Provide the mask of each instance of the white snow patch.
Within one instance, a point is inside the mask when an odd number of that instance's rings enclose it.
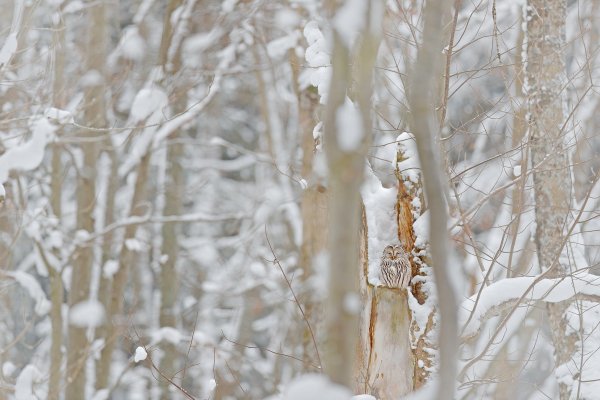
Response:
[[[600,277],[584,272],[578,272],[567,278],[545,279],[537,281],[540,276],[510,278],[501,280],[488,286],[483,289],[477,303],[477,294],[462,302],[459,312],[459,323],[463,328],[462,337],[470,337],[476,334],[487,313],[497,309],[501,309],[503,305],[519,299],[526,293],[525,301],[542,301],[554,303],[566,300],[577,294],[583,294],[593,296],[600,296]],[[470,313],[473,314],[469,322]]]
[[[101,389],[94,394],[91,400],[109,400],[110,390],[108,389]]]
[[[72,0],[67,3],[63,10],[64,15],[65,14],[76,13],[82,11],[86,6],[82,1],[78,0]]]
[[[295,48],[300,38],[300,35],[298,31],[293,32],[280,38],[274,40],[267,44],[267,53],[269,57],[275,60],[283,59],[287,54],[289,50]]]
[[[11,377],[14,373],[16,371],[16,367],[11,361],[7,361],[3,363],[2,368],[2,372],[5,378],[6,377]]]
[[[8,178],[10,170],[30,171],[38,167],[43,159],[46,145],[50,140],[56,129],[47,119],[39,117],[33,117],[30,121],[30,128],[33,133],[31,139],[22,145],[11,148],[0,156],[0,183],[5,182]]]
[[[304,89],[310,86],[317,87],[318,93],[320,97],[320,103],[325,104],[327,100],[327,96],[331,78],[331,53],[326,41],[316,21],[310,21],[305,26],[303,32],[308,44],[305,54],[305,59],[309,67],[302,72],[299,78],[300,87]]]
[[[144,246],[143,245],[138,239],[135,238],[125,239],[125,245],[127,249],[133,252],[140,252],[142,251]]]
[[[352,392],[348,389],[340,385],[330,382],[325,375],[317,374],[305,374],[293,380],[288,386],[283,395],[282,400],[301,400],[316,399],[339,400],[349,400],[352,396]]]
[[[150,87],[141,89],[135,97],[132,104],[130,113],[132,120],[132,122],[137,123],[144,121],[148,118],[147,124],[152,124],[160,122],[160,118],[162,115],[160,111],[168,105],[168,98],[165,92],[158,87],[154,85]],[[149,117],[154,114],[154,118],[150,119]]]
[[[347,48],[352,48],[353,45],[360,31],[364,29],[366,21],[368,1],[363,0],[346,0],[344,4],[337,12],[333,20],[333,27],[339,34],[342,41]]]
[[[361,395],[356,395],[351,397],[351,400],[377,400],[377,398],[371,395],[365,394],[359,394]]]
[[[521,174],[521,166],[519,165],[520,166],[515,166],[513,169],[513,173],[514,177],[519,177]]]
[[[182,335],[180,331],[175,328],[171,327],[163,327],[155,331],[152,335],[152,344],[156,344],[165,341],[174,344],[178,344],[182,339]]]
[[[96,300],[88,300],[76,304],[72,306],[69,312],[69,322],[71,325],[83,328],[92,327],[97,327],[103,324],[105,320],[105,313],[104,306]]]
[[[33,276],[23,271],[7,271],[5,274],[12,277],[21,287],[27,291],[29,295],[36,303],[34,308],[37,315],[41,316],[45,315],[49,312],[51,305],[39,283]]]
[[[415,247],[420,248],[425,248],[429,240],[429,210],[426,210],[423,214],[416,219],[413,224],[413,228],[416,238],[415,243]]]
[[[419,160],[415,137],[410,133],[404,132],[397,137],[398,152],[402,155],[402,159],[398,160],[398,167],[405,183],[405,184],[409,182],[415,184],[419,183],[420,177],[420,160]]]
[[[144,347],[138,346],[135,351],[134,360],[135,363],[137,363],[141,361],[146,360],[147,356],[147,353]]]
[[[81,79],[80,82],[83,87],[93,87],[102,85],[104,81],[104,79],[102,75],[99,71],[95,70],[90,70],[84,74]]]
[[[380,284],[379,273],[379,266],[383,250],[388,245],[398,243],[397,232],[396,212],[395,209],[397,194],[396,188],[384,188],[378,178],[373,172],[370,166],[367,163],[365,174],[365,180],[361,188],[361,194],[365,208],[366,217],[369,235],[368,240],[368,282],[376,286]]]
[[[10,63],[10,61],[14,55],[17,49],[17,45],[18,43],[17,38],[17,34],[18,33],[14,32],[9,34],[4,43],[0,52],[0,68]]]
[[[35,383],[35,381],[43,378],[42,374],[33,364],[29,364],[21,371],[16,380],[15,387],[15,400],[29,400],[33,399],[38,398],[34,391],[33,387]]]
[[[55,122],[61,125],[70,124],[74,123],[74,118],[71,112],[66,110],[59,109],[54,107],[51,107],[46,109],[44,114],[46,118]]]
[[[364,137],[363,122],[359,109],[354,105],[350,99],[346,97],[344,104],[339,107],[336,112],[337,140],[341,150],[348,152],[357,150],[360,146]]]
[[[234,10],[236,3],[237,5],[238,0],[224,0],[222,3],[221,8],[224,13],[230,13]]]
[[[216,388],[217,384],[215,380],[216,379],[210,379],[207,385],[209,391],[211,391],[211,392]]]
[[[146,44],[143,38],[140,34],[138,30],[137,26],[133,25],[126,28],[121,39],[120,46],[120,50],[123,57],[130,60],[135,61],[142,61],[145,54]]]
[[[114,260],[107,260],[102,270],[103,272],[103,277],[106,279],[111,279],[119,269],[119,265],[118,261]]]

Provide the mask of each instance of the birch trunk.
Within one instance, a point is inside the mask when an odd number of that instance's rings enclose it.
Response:
[[[435,65],[439,65],[442,46],[442,21],[450,2],[427,2],[424,11],[423,41],[419,47],[416,63],[413,67],[409,97],[409,105],[411,113],[410,126],[416,139],[418,153],[421,164],[424,187],[429,209],[429,239],[432,259],[430,263],[434,272],[439,304],[439,363],[440,375],[436,398],[440,399],[451,397],[455,390],[457,351],[458,347],[457,304],[456,294],[451,284],[449,257],[449,251],[447,229],[447,214],[442,181],[442,171],[439,165],[439,152],[435,142],[435,126],[434,119],[435,115],[433,94],[435,89],[432,83],[437,81],[435,75]]]
[[[135,258],[135,252],[131,250],[125,245],[126,241],[135,238],[138,226],[137,224],[128,224],[125,229],[125,233],[123,239],[123,245],[119,257],[119,264],[118,269],[114,276],[110,293],[107,310],[107,318],[104,338],[105,344],[102,350],[99,362],[97,363],[96,380],[96,389],[100,390],[108,387],[112,357],[119,334],[118,319],[122,317],[124,292],[125,286],[127,282],[129,269]],[[133,217],[143,215],[145,208],[142,204],[145,198],[150,158],[150,153],[146,153],[141,159],[137,170],[137,174],[129,216]]]
[[[302,150],[302,177],[307,181],[307,185],[302,194],[301,202],[302,232],[302,240],[299,263],[302,270],[302,279],[304,291],[299,298],[304,308],[305,316],[314,333],[303,323],[302,329],[303,368],[305,372],[314,371],[314,366],[321,364],[318,355],[318,332],[322,310],[309,288],[310,279],[314,278],[314,267],[313,263],[316,256],[325,250],[327,242],[327,197],[326,188],[318,180],[313,172],[316,144],[312,133],[317,122],[316,114],[318,106],[318,96],[314,87],[303,90],[299,88],[299,67],[301,63],[292,51],[290,53],[290,64],[292,68],[295,92],[298,99],[298,111]],[[313,342],[313,333],[317,343]]]
[[[103,70],[105,59],[105,46],[106,32],[105,7],[101,2],[89,6],[88,51],[86,61],[86,69],[88,74],[97,74],[101,79],[90,79],[84,93],[85,98],[84,119],[87,125],[96,128],[101,128],[105,126],[105,118]],[[80,144],[83,150],[83,164],[79,178],[77,194],[77,230],[82,230],[90,233],[94,231],[94,224],[93,211],[95,207],[96,195],[96,163],[98,156],[98,146],[95,140]],[[85,398],[85,389],[86,379],[85,368],[89,347],[85,328],[69,326],[68,332],[69,342],[67,354],[67,379],[66,400],[77,400]],[[69,307],[89,299],[90,282],[93,257],[93,247],[88,244],[79,248],[75,254],[73,262],[73,269],[69,295]],[[86,132],[87,136],[96,136],[96,132]]]
[[[527,10],[527,75],[530,148],[533,172],[536,224],[536,245],[541,270],[553,269],[549,272],[549,278],[564,277],[568,272],[568,266],[559,264],[559,254],[564,238],[570,205],[572,184],[570,177],[570,169],[567,151],[565,147],[563,126],[565,119],[563,108],[564,99],[563,94],[566,73],[563,50],[565,45],[566,0],[529,0]],[[567,335],[565,313],[569,303],[560,303],[547,305],[555,352],[556,369],[569,361],[575,348],[576,334]],[[560,400],[567,400],[570,396],[570,386],[559,382]]]
[[[357,312],[348,306],[359,293],[359,272],[361,268],[359,253],[360,242],[361,212],[360,190],[364,177],[365,161],[371,138],[371,115],[372,74],[379,43],[377,32],[379,15],[370,15],[382,6],[369,4],[365,15],[367,23],[360,41],[354,67],[354,80],[351,68],[351,51],[338,31],[333,31],[332,78],[324,122],[324,145],[329,171],[328,189],[329,193],[329,228],[328,243],[330,272],[328,297],[325,307],[325,320],[326,338],[324,360],[324,369],[332,381],[349,387],[353,386],[353,376],[357,354],[359,323]],[[338,116],[350,89],[355,89],[361,119],[362,141],[356,148],[344,151],[339,143],[347,133],[342,130]]]
[[[161,253],[166,256],[166,261],[161,263],[160,276],[160,288],[161,298],[159,320],[160,327],[168,327],[177,328],[176,306],[178,277],[177,268],[177,261],[179,250],[178,241],[179,223],[164,223],[162,227],[162,240]],[[172,143],[168,146],[166,163],[167,165],[165,191],[165,203],[163,212],[164,216],[176,216],[182,214],[182,202],[184,182],[184,171],[181,164],[184,153],[183,145],[178,143]],[[182,0],[170,0],[165,17],[160,56],[162,67],[168,77],[174,77],[180,70],[180,50],[175,51],[174,60],[169,60],[169,47],[174,46],[179,47],[179,43],[173,43],[173,27],[171,22],[173,14],[182,4]],[[177,368],[177,346],[170,342],[162,342],[161,349],[165,352],[160,364],[161,372],[170,377],[175,375]],[[184,112],[187,105],[187,98],[184,84],[180,82],[176,88],[176,96],[177,100],[174,105],[174,111],[176,115]],[[169,399],[171,395],[168,390],[169,382],[164,379],[160,379],[161,399]],[[168,137],[176,140],[181,136],[179,128]]]
[[[61,384],[63,333],[63,317],[62,313],[63,293],[62,271],[57,271],[49,265],[51,311],[50,312],[52,328],[51,335],[50,362],[50,373],[48,391],[48,400],[59,400]],[[53,100],[54,106],[63,109],[65,102],[64,72],[65,56],[64,52],[65,44],[64,22],[62,16],[54,26],[53,44],[55,58],[53,84]],[[60,221],[62,210],[61,204],[62,200],[62,176],[63,170],[61,160],[61,150],[59,144],[54,144],[52,148],[51,172],[51,205],[54,216]]]

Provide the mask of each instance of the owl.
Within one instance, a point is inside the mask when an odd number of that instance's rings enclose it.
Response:
[[[407,252],[399,245],[389,245],[384,249],[380,264],[380,279],[385,287],[398,288],[404,289],[408,288],[409,283],[411,279],[411,267]]]

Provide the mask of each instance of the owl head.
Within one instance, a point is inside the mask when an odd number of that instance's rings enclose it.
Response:
[[[383,256],[386,258],[394,260],[395,259],[399,258],[402,253],[404,252],[402,247],[398,244],[394,244],[396,245],[390,245],[386,246],[383,252]]]

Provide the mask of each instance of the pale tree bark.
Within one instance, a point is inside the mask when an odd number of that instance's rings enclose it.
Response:
[[[427,337],[434,327],[434,308],[427,304],[428,298],[421,282],[414,283],[409,289],[420,304],[432,310],[423,327],[419,326],[416,319],[411,319],[411,311],[408,304],[407,291],[383,287],[375,287],[368,282],[368,251],[367,246],[369,235],[366,218],[370,211],[365,209],[363,216],[363,226],[361,252],[362,267],[360,280],[362,301],[365,306],[361,314],[360,341],[360,350],[358,356],[355,391],[373,395],[379,399],[396,399],[422,386],[429,376],[428,369],[432,367],[432,355],[430,350],[436,346]],[[406,177],[397,169],[398,188],[395,209],[395,220],[390,221],[396,228],[398,240],[409,254],[426,254],[427,249],[415,247],[414,220],[425,210],[420,181],[408,182]],[[411,257],[412,276],[424,275],[423,266],[427,265],[428,261],[425,256]],[[400,162],[406,159],[400,147],[396,158]],[[417,203],[424,206],[416,207]]]
[[[117,320],[122,317],[125,285],[127,284],[129,269],[135,261],[136,253],[125,245],[128,240],[135,239],[138,226],[137,224],[130,224],[126,226],[118,262],[118,269],[114,276],[105,308],[107,309],[107,320],[105,325],[104,336],[105,343],[99,360],[96,367],[96,389],[100,390],[108,387],[112,357],[118,338],[120,335]],[[151,153],[147,152],[140,160],[137,170],[137,174],[132,197],[129,216],[133,217],[143,215],[147,210],[144,204],[146,199],[146,191]]]
[[[177,328],[176,306],[178,277],[177,264],[179,249],[178,243],[179,223],[164,223],[162,227],[162,239],[161,254],[167,258],[161,263],[160,276],[160,287],[161,299],[159,321],[160,327],[168,327]],[[179,128],[170,135],[168,139],[175,139],[174,143],[170,143],[167,150],[165,184],[165,202],[163,216],[176,216],[182,214],[182,202],[184,183],[184,171],[181,163],[184,152],[183,145],[175,142],[182,135]],[[168,5],[164,20],[164,27],[160,50],[160,60],[167,78],[175,76],[180,71],[180,49],[175,52],[174,60],[169,59],[170,46],[180,47],[178,43],[173,43],[173,32],[174,28],[171,23],[173,14],[182,4],[182,0],[170,0]],[[161,372],[170,377],[177,373],[177,360],[178,356],[176,346],[170,342],[164,342],[160,345],[164,355],[160,363]],[[185,111],[187,99],[184,82],[179,82],[174,89],[176,98],[173,108],[176,115]],[[168,390],[169,382],[164,379],[160,379],[161,399],[169,399],[171,395]]]
[[[527,64],[526,69],[529,121],[529,134],[534,186],[536,225],[536,246],[541,270],[551,269],[548,276],[552,278],[567,276],[569,265],[561,265],[558,260],[566,232],[572,196],[572,187],[568,155],[564,140],[565,117],[563,107],[566,72],[564,59],[566,10],[566,0],[529,0],[527,10]],[[576,334],[567,334],[566,327],[565,312],[570,303],[548,304],[549,318],[555,350],[555,370],[570,360],[575,348]],[[559,389],[560,399],[570,399],[570,386],[560,382]]]
[[[455,387],[458,342],[457,333],[457,305],[456,294],[452,285],[452,267],[449,263],[449,251],[447,229],[447,215],[442,178],[443,174],[440,167],[438,151],[434,141],[437,124],[434,123],[435,111],[433,106],[435,102],[433,98],[435,77],[435,65],[439,65],[442,43],[443,18],[451,4],[447,1],[427,2],[424,11],[423,41],[419,47],[416,63],[413,67],[409,96],[408,97],[411,114],[410,127],[416,138],[419,159],[425,161],[421,164],[423,180],[429,211],[429,223],[431,259],[438,294],[439,308],[439,382],[436,398],[441,399],[451,397]]]
[[[87,36],[86,73],[95,75],[93,79],[87,79],[84,95],[84,120],[87,125],[94,128],[102,128],[106,125],[105,116],[103,70],[105,62],[105,43],[107,34],[106,30],[105,7],[102,3],[90,5],[88,10],[89,22]],[[96,200],[96,163],[98,156],[98,145],[94,140],[80,144],[83,151],[83,164],[80,171],[77,193],[77,230],[83,230],[91,234],[94,230],[94,223],[93,212]],[[75,400],[85,398],[85,386],[86,382],[85,369],[89,346],[86,336],[87,329],[69,325],[68,333],[69,339],[67,357],[67,378],[66,400]],[[87,243],[78,248],[74,256],[69,296],[69,307],[89,299],[90,282],[93,258],[93,246]],[[85,134],[90,137],[95,137],[97,132],[91,131]]]
[[[317,122],[318,96],[315,86],[301,90],[298,84],[300,63],[293,51],[290,51],[290,62],[292,69],[295,92],[298,99],[298,113],[302,152],[302,162],[301,173],[307,184],[302,194],[301,202],[302,230],[302,240],[299,263],[302,270],[303,291],[299,296],[307,320],[311,327],[311,330],[303,322],[302,329],[303,368],[306,372],[314,370],[314,366],[319,366],[320,362],[318,354],[318,334],[322,310],[310,287],[310,280],[314,278],[314,259],[327,248],[327,194],[325,186],[320,182],[313,172],[315,154],[317,144],[312,133]]]
[[[52,328],[51,335],[50,362],[50,374],[48,390],[48,400],[59,400],[61,386],[63,331],[63,317],[62,313],[63,297],[63,289],[62,272],[49,266],[51,311],[50,312]],[[65,28],[64,21],[61,15],[54,25],[53,44],[54,57],[53,98],[53,105],[60,109],[64,108],[66,95],[64,82],[65,48]],[[61,160],[61,152],[60,145],[54,144],[52,148],[51,173],[51,205],[54,216],[60,221],[62,213],[61,203],[62,199],[62,178],[63,170]],[[57,251],[54,255],[59,255]]]
[[[332,78],[324,121],[324,147],[329,170],[328,182],[329,200],[329,230],[328,241],[329,269],[328,296],[325,306],[325,337],[324,370],[332,381],[350,387],[354,386],[353,378],[358,340],[359,324],[357,311],[348,306],[359,296],[359,272],[361,267],[359,254],[361,218],[360,188],[364,178],[365,160],[371,140],[371,114],[372,74],[379,43],[378,31],[381,21],[377,12],[383,9],[379,2],[372,2],[365,6],[366,26],[359,40],[357,56],[353,70],[351,68],[351,50],[337,30],[333,29]],[[347,94],[353,89],[358,105],[358,111],[361,117],[362,141],[357,147],[351,150],[343,150],[339,142],[348,133],[341,130],[338,110],[346,101]]]

